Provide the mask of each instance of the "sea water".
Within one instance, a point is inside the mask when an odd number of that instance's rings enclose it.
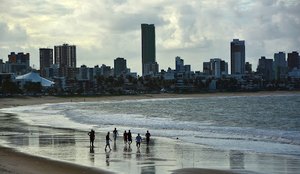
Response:
[[[271,96],[266,95],[262,96],[234,96],[185,98],[148,99],[113,101],[85,102],[75,102],[52,104],[45,104],[33,106],[24,106],[5,109],[0,110],[3,112],[16,114],[22,120],[31,125],[35,125],[59,128],[69,128],[87,131],[92,128],[102,132],[112,131],[115,127],[119,130],[119,134],[122,134],[124,130],[130,130],[134,134],[140,133],[144,135],[148,129],[153,137],[161,137],[173,139],[177,139],[185,143],[192,143],[201,145],[216,149],[225,150],[235,150],[259,153],[265,153],[300,157],[300,95],[279,95]]]

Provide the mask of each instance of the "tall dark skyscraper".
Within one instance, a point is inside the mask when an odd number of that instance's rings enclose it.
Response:
[[[158,72],[158,65],[156,62],[156,56],[155,37],[155,28],[154,24],[141,24],[141,33],[142,39],[141,37],[142,43],[142,70],[143,76],[146,75],[153,73],[154,74]]]
[[[57,64],[61,67],[69,67],[76,68],[76,47],[77,46],[73,45],[64,44],[59,46],[54,46],[54,52],[55,64]]]
[[[300,62],[299,53],[296,51],[291,52],[293,53],[288,53],[288,60],[287,58],[288,62],[288,66],[289,70],[291,70],[295,68],[300,68]]]
[[[54,58],[55,64],[59,65],[59,75],[71,79],[75,77],[76,63],[76,47],[77,46],[73,45],[64,44],[59,46],[54,46]]]
[[[273,66],[273,60],[271,59],[266,59],[266,57],[262,56],[259,60],[258,66],[257,69],[257,73],[262,74],[263,79],[266,80],[270,81],[274,79]]]
[[[41,48],[39,49],[40,57],[40,70],[41,76],[46,77],[46,73],[45,70],[46,68],[50,68],[53,63],[53,49],[47,48]]]
[[[244,74],[245,72],[245,41],[237,39],[233,39],[233,41],[231,43],[231,74]]]
[[[119,76],[126,73],[127,70],[126,59],[118,57],[118,59],[117,57],[114,61],[114,72],[115,76]]]

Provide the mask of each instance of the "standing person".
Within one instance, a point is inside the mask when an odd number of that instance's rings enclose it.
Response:
[[[146,135],[145,133],[146,141],[147,145],[149,145],[150,139],[151,134],[150,134],[148,130],[147,131]]]
[[[90,138],[90,147],[94,147],[95,133],[95,132],[92,128],[90,132],[88,132],[88,134]]]
[[[113,133],[114,141],[116,141],[118,134],[118,132],[116,128],[113,130]]]
[[[111,151],[110,142],[111,140],[109,136],[110,134],[110,132],[108,132],[106,136],[106,142],[105,151],[108,146]]]
[[[132,135],[129,129],[127,136],[128,140],[128,141],[129,146],[132,142]]]
[[[128,135],[125,129],[123,136],[124,142],[124,144],[127,144],[128,139]]]
[[[142,138],[139,133],[136,138],[136,145],[139,149],[140,147],[140,143],[142,142]]]

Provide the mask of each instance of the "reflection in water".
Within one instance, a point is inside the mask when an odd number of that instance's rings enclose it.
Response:
[[[123,150],[123,158],[126,159],[131,159],[132,151],[132,149],[130,145],[127,146],[127,144],[125,144]]]
[[[94,148],[92,145],[90,148],[90,160],[93,165],[95,163],[95,159]]]
[[[155,166],[144,166],[142,167],[141,168],[141,174],[155,174],[156,173],[155,168]]]
[[[111,149],[109,150],[105,150],[106,156],[106,165],[109,166],[110,164],[110,155]]]
[[[244,153],[243,153],[239,151],[237,151],[231,150],[229,154],[230,156],[230,168],[233,169],[245,169],[244,162]]]
[[[115,153],[117,150],[117,148],[116,141],[114,141],[113,150]]]
[[[154,174],[156,173],[155,162],[150,160],[149,161],[145,160],[148,162],[144,162],[144,164],[141,168],[141,174]],[[149,159],[153,157],[154,157],[154,153],[153,149],[154,147],[154,143],[153,142],[155,141],[150,141],[150,145],[147,145],[145,149],[145,159]]]
[[[140,160],[141,156],[140,148],[137,148],[136,157],[137,160]]]

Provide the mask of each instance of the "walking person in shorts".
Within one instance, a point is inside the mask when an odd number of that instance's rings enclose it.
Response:
[[[88,132],[88,134],[90,138],[90,147],[94,147],[95,133],[95,132],[92,128],[90,132]]]
[[[106,143],[105,150],[106,152],[106,149],[108,146],[111,151],[110,142],[111,141],[112,141],[109,136],[110,134],[110,132],[108,132],[106,136]]]
[[[138,136],[136,138],[136,144],[137,148],[140,148],[140,143],[142,142],[142,138],[139,133]]]

